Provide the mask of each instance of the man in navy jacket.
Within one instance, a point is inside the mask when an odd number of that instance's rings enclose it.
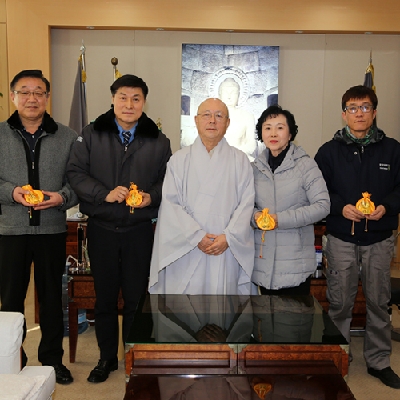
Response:
[[[170,142],[157,126],[143,111],[149,88],[142,79],[132,75],[123,75],[110,86],[113,108],[101,115],[92,123],[85,127],[72,148],[67,172],[71,185],[75,189],[80,201],[80,210],[89,217],[87,226],[88,248],[96,294],[95,317],[96,336],[100,350],[100,361],[90,374],[87,381],[95,383],[106,381],[110,372],[118,368],[117,352],[118,348],[118,296],[120,289],[124,300],[123,319],[123,338],[127,339],[140,296],[146,294],[153,242],[153,232],[152,219],[157,217],[166,165],[171,155]],[[134,183],[141,192],[143,200],[141,204],[133,207],[127,206],[126,201],[131,183]]]
[[[393,230],[397,229],[400,209],[400,143],[389,137],[373,123],[377,112],[378,100],[373,90],[364,86],[355,86],[346,91],[342,98],[342,117],[347,125],[341,130],[337,131],[333,138],[319,149],[315,158],[325,178],[331,199],[331,209],[327,219],[327,235],[328,239],[326,251],[328,264],[327,277],[327,297],[330,303],[329,315],[345,338],[350,342],[350,325],[352,317],[352,311],[360,277],[362,282],[367,311],[364,344],[364,354],[369,374],[378,378],[387,386],[400,389],[400,379],[390,367],[391,339],[391,329],[388,306],[391,294],[390,285],[390,263],[393,255],[394,243]],[[357,202],[365,192],[369,193],[376,209],[366,215],[356,207]]]

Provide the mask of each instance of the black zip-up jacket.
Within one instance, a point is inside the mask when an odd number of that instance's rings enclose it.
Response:
[[[67,170],[68,180],[80,199],[80,211],[87,215],[95,223],[107,229],[122,231],[140,223],[157,217],[159,205],[161,200],[162,185],[166,169],[166,164],[171,155],[170,140],[160,131],[155,123],[143,113],[139,119],[134,138],[127,148],[121,143],[113,109],[97,117],[94,122],[85,127],[72,148]],[[118,186],[129,187],[132,181],[139,189],[150,194],[152,202],[150,206],[136,210],[130,214],[130,208],[125,202],[119,203],[109,203],[104,201],[109,192]]]
[[[398,214],[400,210],[400,144],[397,140],[387,137],[383,131],[376,127],[370,143],[366,146],[362,146],[355,143],[348,137],[345,128],[336,132],[333,139],[321,146],[316,155],[315,159],[326,181],[331,201],[331,207],[330,214],[326,217],[327,232],[344,241],[362,245],[367,245],[379,242],[391,236],[393,232],[398,226]],[[357,201],[361,198],[364,191],[370,193],[375,206],[383,205],[387,213],[378,221],[368,221],[366,233],[365,230],[365,219],[355,224],[355,234],[351,235],[352,221],[343,217],[342,212],[344,206],[348,204],[356,205]]]

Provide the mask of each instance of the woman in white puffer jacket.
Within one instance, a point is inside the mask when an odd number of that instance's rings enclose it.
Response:
[[[328,215],[330,208],[329,194],[320,170],[314,160],[308,156],[304,150],[292,142],[298,130],[293,114],[277,105],[267,107],[260,117],[256,126],[258,139],[264,142],[266,148],[253,163],[253,168],[255,183],[255,206],[252,225],[255,229],[255,263],[252,280],[260,289],[261,294],[273,294],[304,295],[309,294],[311,276],[316,268],[316,262],[314,242],[314,224]],[[275,221],[275,229],[263,232],[257,226],[256,221],[264,208],[268,208],[271,216]]]

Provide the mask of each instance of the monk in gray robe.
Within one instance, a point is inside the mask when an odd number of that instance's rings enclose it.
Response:
[[[156,231],[151,264],[149,288],[150,293],[169,294],[254,294],[254,286],[250,280],[254,262],[254,237],[250,222],[254,201],[254,186],[251,165],[246,155],[241,151],[229,145],[224,137],[230,122],[227,106],[220,99],[207,99],[199,106],[195,121],[199,135],[193,144],[176,152],[170,159],[164,181],[162,199]]]

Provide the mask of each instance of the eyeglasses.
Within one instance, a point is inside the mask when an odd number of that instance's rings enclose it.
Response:
[[[212,116],[214,116],[215,120],[219,122],[220,122],[227,118],[227,115],[224,114],[220,112],[213,113],[209,112],[204,112],[206,113],[198,114],[196,115],[200,116],[203,120],[207,121],[211,120]]]
[[[354,106],[356,105],[346,106],[344,109],[344,111],[348,111],[350,114],[354,114],[358,112],[359,108],[363,113],[367,113],[369,112],[373,109],[373,105],[369,104],[365,104],[367,105]]]
[[[44,97],[48,94],[46,91],[19,91],[15,90],[12,92],[18,95],[23,99],[28,99],[32,94],[34,97],[35,98],[40,99]]]

